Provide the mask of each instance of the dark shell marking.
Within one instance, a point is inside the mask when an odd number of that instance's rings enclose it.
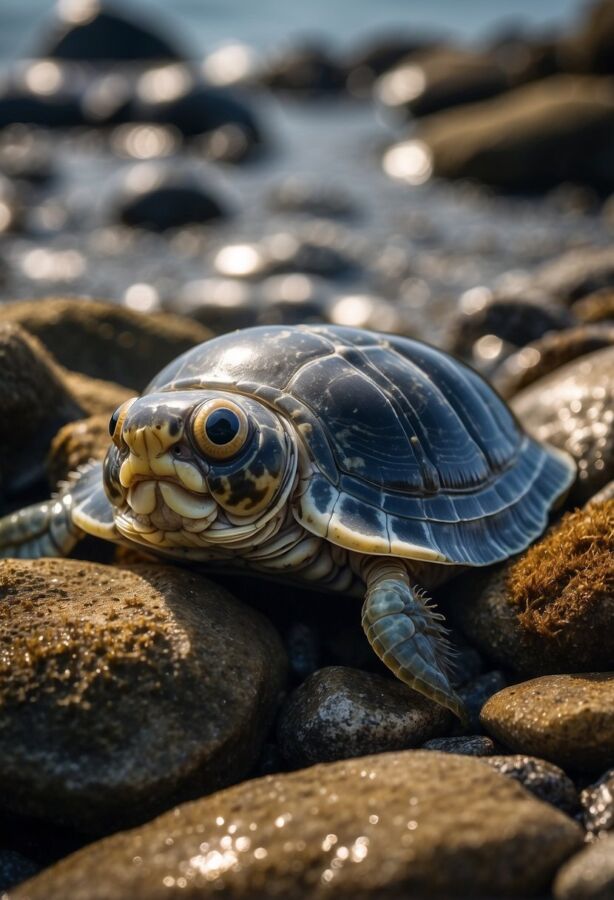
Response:
[[[543,531],[551,505],[569,486],[574,476],[573,466],[563,454],[539,444],[524,433],[504,403],[478,374],[440,351],[413,340],[342,327],[257,327],[216,338],[182,355],[158,375],[145,392],[216,388],[251,396],[286,415],[304,441],[316,470],[301,500],[304,527],[339,544],[373,552],[464,565],[487,565],[520,551]],[[360,546],[351,539],[351,534],[362,536]]]

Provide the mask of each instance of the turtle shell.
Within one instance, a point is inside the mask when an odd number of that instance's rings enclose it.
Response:
[[[251,396],[282,413],[293,425],[308,451],[315,469],[301,495],[298,514],[305,528],[339,545],[367,553],[377,553],[450,564],[489,565],[522,550],[543,531],[551,505],[566,491],[575,476],[575,465],[566,454],[537,442],[525,433],[502,400],[477,373],[441,351],[414,340],[350,328],[328,326],[264,327],[225,334],[187,352],[161,372],[145,392],[216,388]]]

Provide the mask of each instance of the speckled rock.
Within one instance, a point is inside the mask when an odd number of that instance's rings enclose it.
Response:
[[[561,768],[545,760],[523,755],[490,755],[484,761],[497,771],[516,780],[539,799],[545,801],[571,815],[577,811],[579,804],[578,794],[572,781]]]
[[[46,463],[46,468],[50,485],[55,488],[60,481],[67,479],[70,473],[91,459],[102,460],[106,454],[110,444],[109,427],[109,415],[103,413],[70,423],[59,430],[52,441]]]
[[[358,670],[339,666],[332,666],[318,670],[293,692],[281,712],[278,727],[278,741],[283,756],[293,767],[297,767],[374,753],[420,746],[426,739],[444,734],[451,728],[452,718],[448,711],[405,686],[401,682]]]
[[[527,345],[505,359],[492,376],[491,381],[501,396],[508,398],[561,366],[589,353],[614,345],[614,324],[599,324],[578,326],[551,334],[547,334],[540,339]]]
[[[534,383],[513,398],[511,406],[525,428],[540,440],[548,442],[569,452],[577,462],[579,471],[578,478],[569,495],[569,504],[582,504],[614,477],[614,347],[609,347],[574,360]]]
[[[11,302],[0,306],[0,325],[6,322],[20,324],[39,339],[61,364],[68,368],[94,377],[117,382],[139,392],[161,368],[181,353],[212,336],[208,329],[192,321],[168,314],[151,313],[147,315],[128,310],[112,303],[79,299],[50,298],[43,300]]]
[[[614,617],[614,500],[607,500],[568,514],[539,541],[517,558],[494,570],[467,576],[462,583],[462,596],[457,604],[449,604],[447,611],[454,622],[487,654],[522,676],[609,668],[614,658],[614,640],[612,636]]]
[[[554,884],[554,897],[558,900],[611,900],[614,895],[614,835],[602,839],[585,848],[565,863],[557,875]]]
[[[614,174],[610,162],[610,155],[614,146],[614,91],[605,79],[560,75],[518,88],[501,97],[441,112],[424,119],[417,131],[413,147],[426,154],[424,166],[431,168],[435,175],[450,178],[471,178],[505,189],[545,189],[567,180],[586,183],[606,193],[614,188]]]
[[[5,561],[0,564],[0,669],[0,801],[4,809],[98,833],[144,820],[178,802],[216,789],[243,777],[257,758],[284,680],[285,657],[277,634],[264,618],[235,600],[229,593],[198,575],[169,566],[106,567],[78,561],[51,560]]]
[[[580,321],[589,324],[604,322],[611,324],[614,320],[614,287],[606,287],[592,292],[573,303],[572,307],[572,311]]]
[[[512,750],[544,758],[566,768],[590,771],[602,771],[614,760],[614,673],[544,676],[506,688],[488,701],[483,708],[481,719],[485,730],[493,737]]]
[[[67,385],[60,368],[38,340],[16,325],[0,323],[0,368],[2,372],[0,383],[0,489],[5,496],[13,496],[30,485],[43,475],[44,458],[54,435],[65,423],[81,418],[85,413],[81,405]]]
[[[14,891],[13,900],[125,900],[159,900],[177,897],[215,896],[241,898],[267,897],[300,900],[330,897],[357,900],[384,896],[396,900],[410,896],[525,896],[546,890],[558,866],[581,845],[581,830],[567,815],[536,800],[514,782],[488,770],[480,760],[434,752],[406,751],[329,764],[249,782],[179,808],[136,830],[112,836],[71,856]]]
[[[591,835],[598,835],[610,831],[614,831],[614,768],[603,774],[601,778],[581,792],[580,797],[584,826]]]
[[[34,862],[21,854],[15,851],[7,849],[0,849],[0,891],[4,891],[22,882],[36,874],[39,870],[39,866]]]
[[[423,750],[437,751],[456,754],[479,757],[492,755],[496,749],[494,743],[487,735],[470,735],[468,736],[461,736],[434,738],[425,742],[422,746]]]
[[[610,247],[584,247],[571,250],[541,267],[532,279],[532,283],[537,289],[541,289],[562,301],[570,304],[600,289],[614,287],[614,249]]]

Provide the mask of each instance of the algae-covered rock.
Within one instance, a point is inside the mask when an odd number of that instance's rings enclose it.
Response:
[[[463,756],[410,750],[315,766],[289,774],[275,775],[246,783],[179,808],[138,829],[109,837],[60,862],[15,891],[14,900],[170,900],[181,897],[276,898],[287,900],[316,900],[333,896],[342,900],[444,896],[524,896],[545,893],[558,866],[582,844],[581,829],[567,815],[537,800],[515,782],[487,769],[482,761]]]
[[[142,821],[184,799],[202,795],[244,777],[257,758],[283,684],[285,659],[279,637],[264,617],[235,600],[228,592],[198,575],[170,566],[109,567],[76,561],[51,559],[31,561],[4,560],[0,564],[0,803],[5,810],[98,833]]]

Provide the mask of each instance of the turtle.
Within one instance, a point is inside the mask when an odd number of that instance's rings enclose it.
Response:
[[[214,338],[185,352],[158,374],[140,396],[125,401],[110,418],[110,446],[103,462],[90,463],[73,473],[51,500],[18,511],[0,520],[0,554],[6,556],[66,555],[86,533],[194,565],[250,569],[258,574],[363,597],[362,626],[375,653],[403,682],[463,717],[463,705],[453,686],[448,632],[428,593],[464,568],[490,566],[522,551],[545,530],[550,509],[563,499],[577,474],[570,455],[529,437],[492,387],[475,371],[444,352],[418,340],[329,324],[251,327]]]

